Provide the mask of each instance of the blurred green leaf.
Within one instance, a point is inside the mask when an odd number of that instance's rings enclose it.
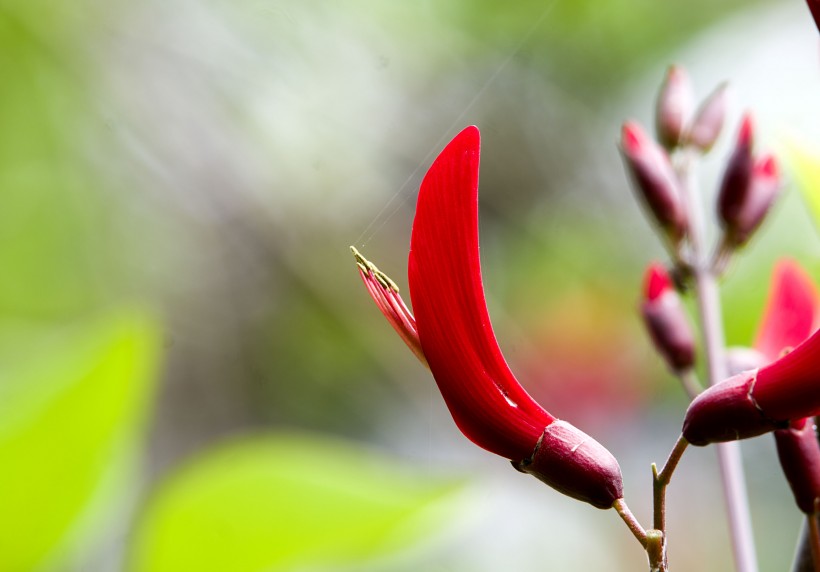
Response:
[[[794,143],[790,143],[786,148],[786,155],[794,173],[797,185],[811,213],[816,226],[820,229],[820,154],[810,150],[805,146]]]
[[[134,438],[145,417],[153,391],[159,340],[158,328],[152,321],[137,313],[105,319],[92,325],[59,334],[43,335],[33,351],[3,369],[4,382],[0,389],[0,455],[4,468],[0,473],[0,505],[3,517],[0,521],[0,571],[29,571],[44,561],[56,550],[86,509],[121,453]]]
[[[143,572],[194,570],[201,572],[240,572],[288,570],[304,566],[351,565],[404,548],[435,531],[447,518],[441,513],[461,485],[409,473],[390,458],[378,456],[345,443],[305,436],[285,435],[253,438],[223,446],[204,455],[170,478],[159,490],[139,524],[132,548],[131,570]]]

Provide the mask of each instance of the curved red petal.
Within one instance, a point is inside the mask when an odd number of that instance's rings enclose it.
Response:
[[[792,420],[820,414],[820,331],[817,331],[787,354],[759,370],[756,381],[750,393],[762,413],[769,419],[782,420]]]
[[[529,396],[514,377],[500,351],[489,318],[481,279],[478,238],[478,181],[480,142],[478,129],[472,126],[465,129],[449,143],[434,162],[421,184],[413,226],[409,262],[409,281],[411,298],[423,351],[450,412],[461,431],[477,445],[512,460],[530,457],[544,430],[554,419]]]
[[[773,272],[769,297],[754,346],[759,351],[765,356],[768,361],[773,361],[780,357],[784,350],[794,348],[810,336],[814,329],[818,306],[817,292],[811,279],[795,261],[782,259],[776,266]]]

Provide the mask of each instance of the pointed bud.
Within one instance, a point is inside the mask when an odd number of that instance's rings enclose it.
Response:
[[[688,75],[683,68],[676,66],[671,66],[668,70],[658,96],[656,107],[656,129],[659,141],[668,149],[673,149],[681,143],[691,117],[694,105],[692,89]]]
[[[708,152],[716,141],[724,125],[727,103],[727,84],[722,84],[703,101],[696,112],[687,136],[687,142],[704,152]]]
[[[407,346],[426,367],[427,363],[418,335],[416,321],[399,294],[399,288],[387,275],[382,272],[372,263],[361,255],[355,247],[351,246],[350,248],[355,258],[360,275],[370,295],[382,313]]]
[[[779,461],[795,498],[796,503],[802,512],[806,514],[814,514],[820,507],[818,503],[820,499],[820,446],[812,419],[801,419],[792,423],[789,428],[777,430],[774,433]]]
[[[655,346],[672,370],[678,372],[690,369],[694,363],[695,344],[694,337],[686,312],[669,276],[661,264],[651,264],[647,270],[645,277],[645,286],[644,299],[641,305],[642,316]]]
[[[623,488],[621,472],[618,462],[608,450],[595,440],[569,423],[557,419],[545,428],[532,456],[520,462],[513,462],[513,466],[520,471],[534,476],[560,492],[572,497],[589,503],[598,508],[605,509],[611,508],[615,501],[623,497]]]
[[[737,228],[739,214],[743,208],[749,191],[754,165],[752,153],[753,137],[753,129],[751,117],[748,113],[743,118],[734,150],[726,166],[718,196],[718,213],[724,228],[728,234],[732,234]]]
[[[623,125],[620,149],[626,166],[632,177],[633,186],[638,190],[660,226],[674,242],[678,242],[685,234],[688,221],[684,205],[680,194],[678,180],[667,154],[657,143],[650,139],[637,123],[628,122]]]
[[[745,244],[761,224],[778,195],[782,187],[779,171],[775,158],[770,155],[765,155],[755,162],[747,194],[745,199],[737,212],[731,232],[727,234],[727,239],[731,245],[737,248]]]
[[[820,411],[820,330],[792,350],[773,362],[757,370],[744,372],[712,386],[699,395],[690,405],[685,415],[683,435],[690,443],[697,445],[748,438],[788,426],[789,421],[817,415]]]

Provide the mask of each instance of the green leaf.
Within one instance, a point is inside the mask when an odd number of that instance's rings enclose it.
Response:
[[[375,455],[345,443],[306,436],[278,435],[249,438],[222,446],[198,458],[166,481],[148,506],[134,537],[130,570],[141,572],[177,572],[185,569],[200,572],[245,572],[289,570],[299,567],[330,565],[337,568],[389,554],[426,536],[446,519],[442,512],[460,485],[407,472],[393,459]]]
[[[144,316],[130,315],[107,318],[91,325],[59,333],[52,331],[36,336],[24,331],[21,336],[27,343],[15,346],[15,351],[29,350],[13,363],[6,362],[0,394],[0,458],[4,467],[0,473],[0,571],[26,571],[34,569],[54,554],[85,512],[111,470],[113,461],[122,459],[121,453],[133,441],[142,425],[153,393],[159,336],[157,326]],[[11,333],[6,329],[0,339],[10,345]]]

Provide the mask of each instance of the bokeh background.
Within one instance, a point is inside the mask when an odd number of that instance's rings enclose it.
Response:
[[[741,109],[754,109],[761,149],[820,148],[820,43],[807,9],[800,0],[655,2],[650,0],[443,1],[217,0],[79,0],[68,2],[1,0],[0,10],[0,571],[356,571],[640,570],[646,559],[616,515],[568,500],[470,444],[455,428],[428,373],[393,335],[362,287],[347,245],[355,245],[401,285],[406,284],[406,259],[416,188],[437,151],[463,126],[476,123],[483,134],[481,205],[482,259],[491,315],[508,359],[526,387],[555,414],[580,426],[614,451],[625,473],[627,500],[642,522],[650,521],[650,462],[663,460],[677,437],[686,399],[645,339],[636,311],[643,267],[664,254],[629,190],[615,145],[625,117],[651,123],[654,95],[668,63],[687,67],[700,98],[726,79],[734,90],[727,132],[700,172],[708,205]],[[780,255],[799,259],[818,278],[818,235],[800,191],[813,188],[805,171],[788,173],[789,189],[756,239],[734,262],[723,287],[729,343],[749,344],[765,299],[770,270]],[[726,571],[732,565],[713,449],[688,452],[670,489],[670,560],[678,570]],[[768,438],[743,445],[761,570],[787,569],[800,523]]]

